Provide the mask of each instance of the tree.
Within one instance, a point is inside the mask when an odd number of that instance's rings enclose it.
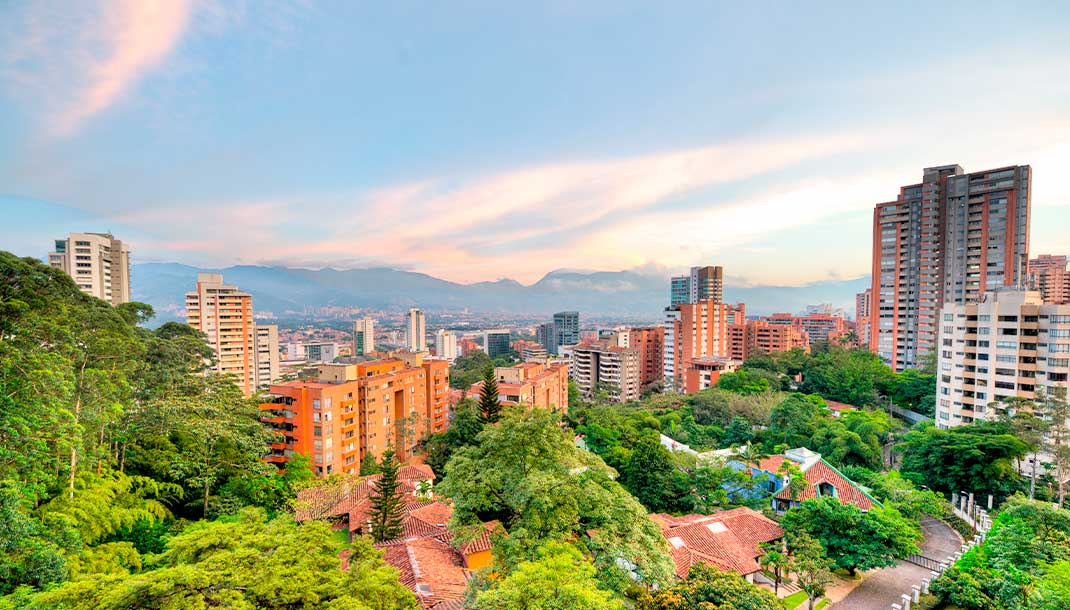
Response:
[[[752,424],[742,417],[736,416],[731,421],[725,429],[721,439],[721,443],[726,446],[731,447],[739,445],[747,444],[754,440],[755,435]]]
[[[759,394],[766,393],[780,388],[779,376],[763,369],[752,369],[742,368],[734,372],[724,373],[718,379],[717,387],[724,390],[741,394]]]
[[[1045,439],[1045,434],[1051,425],[1044,419],[1036,415],[1037,408],[1035,403],[1027,399],[1013,397],[991,405],[991,408],[1004,411],[1000,418],[1002,422],[1008,425],[1013,434],[1027,446],[1032,455],[1032,466],[1030,474],[1029,491],[1029,499],[1035,499],[1036,483],[1038,476],[1039,451],[1043,446]],[[1019,470],[1021,471],[1019,458]]]
[[[483,424],[494,423],[500,419],[501,415],[501,404],[499,400],[497,381],[495,377],[493,368],[488,368],[484,373],[482,386],[480,390],[479,408],[480,420]]]
[[[792,558],[792,564],[796,578],[796,582],[799,587],[807,596],[809,610],[814,610],[815,601],[824,595],[828,584],[833,582],[831,570],[832,562],[824,556],[822,545],[804,532],[792,532],[788,538],[788,545]]]
[[[776,596],[746,581],[738,574],[721,571],[704,563],[696,563],[690,567],[687,579],[666,589],[652,591],[644,590],[639,593],[635,610],[783,610],[784,606]]]
[[[807,488],[809,484],[799,466],[789,460],[785,460],[777,471],[788,479],[787,486],[789,492],[789,496],[792,503],[796,502],[798,498]]]
[[[393,450],[388,448],[383,454],[380,466],[380,476],[373,484],[373,488],[370,498],[371,507],[369,514],[369,519],[372,538],[377,542],[383,542],[400,538],[403,531],[404,505],[402,494],[399,490],[400,483],[398,478],[399,466]]]
[[[977,493],[991,493],[1004,497],[1019,487],[1020,481],[1014,461],[1024,456],[1028,449],[1026,444],[1013,436],[1005,425],[977,424],[964,425],[947,430],[936,429],[931,423],[923,422],[906,434],[898,448],[903,454],[900,469],[904,476],[919,485],[925,485],[935,490],[948,493],[966,490]]]
[[[538,549],[535,559],[522,562],[509,572],[492,588],[478,592],[473,603],[469,607],[473,610],[540,610],[556,608],[582,610],[625,610],[624,604],[613,597],[612,593],[598,588],[594,567],[575,546],[551,540]]]
[[[794,566],[792,558],[782,549],[782,544],[777,541],[769,543],[764,543],[762,546],[763,553],[759,559],[759,563],[764,569],[772,572],[774,580],[774,594],[779,595],[779,586],[782,584],[791,584],[791,580],[787,575],[792,571]]]
[[[894,509],[875,507],[865,512],[852,504],[841,503],[837,498],[825,496],[820,498],[807,500],[787,512],[782,519],[782,525],[788,532],[805,532],[820,542],[835,568],[844,569],[853,575],[859,570],[866,570],[894,565],[896,561],[918,551],[918,543],[923,539],[918,525],[905,519]]]
[[[473,384],[480,380],[488,367],[494,367],[493,360],[483,351],[473,351],[470,355],[457,357],[450,367],[450,386],[456,389],[469,390]]]
[[[362,458],[360,464],[359,475],[363,477],[375,474],[379,472],[379,465],[374,456],[371,452],[365,452],[365,454]]]
[[[825,403],[819,399],[812,400],[802,394],[791,394],[772,409],[768,427],[764,436],[767,448],[782,444],[791,447],[806,446],[814,435],[818,428],[818,424],[823,417],[821,405]]]
[[[168,541],[164,552],[155,558],[149,569],[136,573],[116,573],[77,580],[31,597],[30,607],[75,610],[118,610],[128,608],[203,608],[207,607],[327,610],[346,607],[361,610],[416,610],[418,606],[413,595],[398,582],[396,570],[386,565],[367,539],[358,538],[348,547],[347,568],[343,570],[342,548],[325,523],[313,522],[298,525],[288,516],[268,522],[262,510],[244,509],[235,519],[196,523]]]
[[[463,398],[454,407],[454,418],[445,432],[434,434],[424,442],[425,458],[426,462],[440,478],[445,474],[445,467],[452,453],[458,448],[474,444],[477,436],[484,426],[481,420],[477,404],[471,398]]]
[[[675,506],[678,499],[686,489],[682,490],[676,485],[674,476],[678,471],[675,466],[673,456],[660,442],[656,436],[645,435],[632,445],[630,454],[620,469],[620,483],[636,497],[650,512],[661,512],[670,510]]]

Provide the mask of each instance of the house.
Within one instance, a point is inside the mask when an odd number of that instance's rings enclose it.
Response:
[[[832,496],[844,503],[852,504],[865,511],[881,504],[863,489],[822,458],[820,454],[805,448],[795,448],[787,451],[783,454],[766,457],[757,464],[745,464],[738,459],[731,460],[728,465],[739,470],[747,469],[753,477],[765,476],[769,483],[768,491],[772,493],[771,508],[780,514],[805,500],[819,497]],[[805,479],[806,486],[792,498],[787,470],[790,465],[796,465]]]
[[[677,575],[681,579],[687,578],[691,566],[700,562],[712,565],[722,570],[736,572],[751,582],[760,570],[758,559],[763,553],[761,544],[784,538],[784,529],[774,521],[749,508],[742,507],[709,515],[694,514],[676,517],[665,514],[653,514],[649,517],[658,524],[669,544]]]
[[[832,417],[839,418],[847,413],[860,410],[858,407],[849,404],[825,399],[827,405]]]

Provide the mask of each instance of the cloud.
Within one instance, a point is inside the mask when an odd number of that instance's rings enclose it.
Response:
[[[164,61],[180,42],[189,25],[194,8],[191,0],[111,0],[82,5],[60,2],[26,3],[21,14],[4,17],[9,26],[0,28],[7,50],[0,55],[0,72],[10,91],[34,106],[43,106],[46,112],[42,118],[52,136],[72,135],[88,119],[114,105],[145,76]]]

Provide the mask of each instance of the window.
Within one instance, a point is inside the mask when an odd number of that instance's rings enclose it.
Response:
[[[1016,341],[997,341],[997,348],[1004,349],[1017,349],[1018,346]]]

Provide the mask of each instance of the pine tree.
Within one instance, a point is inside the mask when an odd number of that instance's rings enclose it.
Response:
[[[375,474],[379,472],[379,466],[374,457],[369,451],[363,457],[360,464],[359,475],[362,476],[367,476]]]
[[[501,415],[501,405],[499,401],[498,388],[494,373],[493,368],[487,368],[484,374],[479,403],[480,420],[483,424],[494,423],[500,419]]]
[[[403,531],[403,524],[404,508],[402,495],[399,490],[399,481],[398,477],[399,465],[392,449],[387,449],[383,454],[379,469],[381,475],[379,479],[373,483],[373,490],[370,496],[371,506],[369,518],[372,538],[377,542],[392,540],[399,538]]]

